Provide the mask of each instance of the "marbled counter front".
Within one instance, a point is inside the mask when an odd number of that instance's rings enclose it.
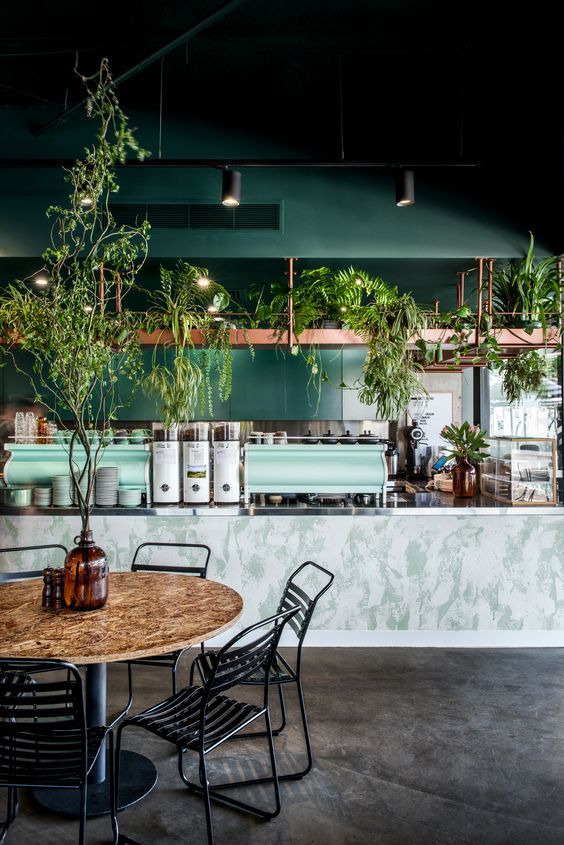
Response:
[[[135,548],[144,541],[208,543],[212,551],[208,577],[224,582],[240,592],[245,602],[243,624],[274,611],[286,578],[299,563],[311,558],[336,573],[334,585],[320,603],[308,638],[310,644],[361,645],[564,645],[564,508],[503,508],[488,500],[488,506],[450,507],[441,496],[436,505],[353,509],[334,508],[318,513],[310,508],[280,509],[179,508],[139,509],[134,512],[96,511],[91,518],[95,539],[107,552],[112,570],[128,570]],[[5,509],[0,514],[0,543],[2,547],[58,542],[70,547],[81,525],[76,513]],[[30,559],[8,562],[8,555],[1,555],[0,566],[30,568]]]

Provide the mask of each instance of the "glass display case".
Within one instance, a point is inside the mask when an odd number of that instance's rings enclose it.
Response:
[[[556,479],[556,442],[554,438],[489,437],[489,457],[485,459],[481,465],[481,493],[511,506],[557,505]]]

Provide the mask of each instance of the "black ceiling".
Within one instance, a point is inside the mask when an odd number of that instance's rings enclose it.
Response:
[[[429,2],[425,0],[248,0],[167,56],[164,66],[163,116],[166,121],[203,119],[219,132],[241,131],[303,157],[339,158],[341,154],[340,88],[344,152],[346,159],[436,161],[468,160],[480,163],[486,181],[502,167],[506,184],[518,170],[525,191],[555,199],[562,190],[562,116],[557,3],[539,0],[522,11],[508,2]],[[102,55],[108,55],[115,77],[224,5],[224,0],[142,0],[88,4],[59,0],[55,3],[12,3],[3,7],[0,34],[0,107],[29,111],[31,123],[45,123],[82,96],[81,85],[72,72],[77,51],[82,72],[94,71]],[[125,110],[142,108],[157,116],[159,104],[160,66],[158,62],[119,87]],[[203,148],[190,154],[207,157]],[[247,155],[257,156],[256,142]],[[498,185],[490,184],[499,202]]]

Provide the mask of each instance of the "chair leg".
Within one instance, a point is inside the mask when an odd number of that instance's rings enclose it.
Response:
[[[0,843],[4,842],[9,827],[17,816],[18,806],[17,787],[8,787],[7,804],[7,809],[5,821],[0,822]]]
[[[120,765],[121,735],[123,726],[119,726],[117,732],[113,764],[110,771],[114,770],[112,779],[113,783],[111,807],[112,819],[112,827],[114,836],[113,845],[117,845],[122,839],[119,834],[118,816],[119,808],[119,787]]]
[[[305,769],[299,772],[280,776],[280,780],[290,780],[301,779],[310,772],[313,764],[311,742],[304,699],[303,690],[300,677],[297,681],[297,686],[304,736],[308,763]]]
[[[208,845],[214,845],[214,835],[211,809],[210,788],[207,772],[206,762],[204,749],[200,748],[200,762],[199,771],[200,781],[202,788],[202,792],[204,800],[206,819]]]
[[[80,816],[79,839],[79,845],[85,845],[86,812],[87,806],[87,783],[85,782],[82,786],[80,791],[81,797]]]
[[[109,752],[110,758],[109,762],[110,798],[111,803],[110,808],[112,829],[113,833],[113,839],[114,843],[119,842],[119,831],[117,815],[118,810],[117,801],[116,778],[116,760],[114,750],[114,741],[113,730],[109,734]]]

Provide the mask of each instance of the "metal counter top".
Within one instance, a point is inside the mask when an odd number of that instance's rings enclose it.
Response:
[[[552,506],[539,505],[531,506],[506,506],[480,494],[470,499],[456,499],[448,493],[426,492],[402,493],[388,493],[386,505],[375,507],[331,505],[320,506],[298,502],[292,504],[239,506],[235,505],[157,505],[132,508],[118,507],[95,507],[92,511],[92,516],[119,516],[200,517],[311,516],[336,517],[412,515],[416,516],[437,515],[493,515],[497,516],[514,515],[564,515],[564,505]],[[23,516],[78,516],[77,508],[59,508],[51,506],[46,508],[27,507],[23,508],[2,506],[0,510],[0,515]]]

